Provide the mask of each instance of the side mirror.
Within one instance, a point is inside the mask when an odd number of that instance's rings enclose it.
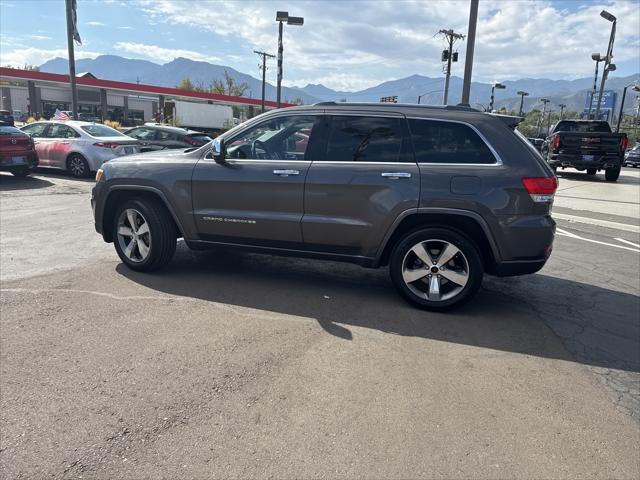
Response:
[[[226,153],[224,139],[218,137],[213,140],[211,153],[213,158],[215,162],[221,164],[225,163],[225,159]]]

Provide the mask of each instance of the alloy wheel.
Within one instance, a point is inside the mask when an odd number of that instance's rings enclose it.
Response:
[[[129,208],[122,211],[119,217],[117,227],[117,240],[124,255],[131,261],[135,263],[140,263],[144,261],[148,258],[151,247],[151,238],[148,222],[137,209]]]
[[[73,176],[80,177],[84,177],[86,174],[86,166],[84,161],[81,157],[73,156],[69,161],[69,169]]]
[[[402,277],[405,284],[414,295],[432,302],[444,301],[454,298],[463,291],[469,280],[469,263],[463,252],[457,247],[448,241],[436,239],[421,241],[408,250],[402,261]]]

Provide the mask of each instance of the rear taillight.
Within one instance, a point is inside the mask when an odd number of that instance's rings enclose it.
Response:
[[[623,136],[620,141],[620,145],[621,149],[623,152],[626,151],[626,150],[628,146],[628,138],[627,136]]]
[[[118,144],[120,143],[110,142],[97,142],[92,145],[105,148],[117,148],[122,145]]]
[[[522,178],[522,182],[524,186],[534,202],[539,203],[549,203],[553,202],[554,196],[558,186],[558,179],[554,176],[552,177],[532,177]]]
[[[556,135],[552,137],[552,149],[554,150],[558,150],[560,147],[561,143],[561,139],[559,135]]]

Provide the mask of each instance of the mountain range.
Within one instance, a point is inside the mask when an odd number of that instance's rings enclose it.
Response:
[[[162,65],[144,60],[130,59],[114,55],[103,55],[92,59],[81,59],[76,61],[76,72],[91,72],[97,78],[170,87],[176,87],[182,79],[188,78],[195,84],[209,85],[214,79],[223,79],[225,70],[238,82],[248,84],[248,89],[245,95],[257,98],[261,95],[261,80],[226,66],[212,64],[180,57]],[[303,87],[283,87],[282,100],[291,102],[299,100],[306,104],[327,101],[378,102],[381,97],[397,96],[400,103],[417,103],[419,95],[421,104],[442,104],[443,77],[429,77],[415,74],[408,77],[387,81],[373,87],[358,91],[337,91],[320,84],[309,84]],[[593,77],[571,80],[557,80],[529,78],[502,82],[507,88],[495,92],[495,108],[505,108],[518,111],[520,99],[516,91],[529,91],[529,96],[525,98],[524,107],[525,111],[542,106],[541,98],[551,99],[552,110],[557,110],[560,103],[567,104],[567,111],[582,111],[587,93],[593,86]],[[476,107],[487,107],[490,99],[491,83],[472,82],[470,104]],[[640,73],[624,77],[610,77],[605,89],[617,91],[621,97],[623,87],[633,83],[640,83]],[[39,67],[41,71],[53,73],[68,73],[68,60],[59,57],[46,62]],[[459,103],[461,98],[462,78],[452,75],[450,82],[449,104]],[[276,86],[266,83],[266,98],[275,101]],[[629,92],[624,111],[630,112],[636,107]]]

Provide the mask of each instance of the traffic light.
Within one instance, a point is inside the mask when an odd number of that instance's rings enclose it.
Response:
[[[441,57],[441,61],[446,62],[444,61],[448,61],[449,57],[449,51],[447,50],[443,50],[442,53]]]
[[[452,62],[457,62],[458,60],[458,52],[454,52],[452,55]]]

